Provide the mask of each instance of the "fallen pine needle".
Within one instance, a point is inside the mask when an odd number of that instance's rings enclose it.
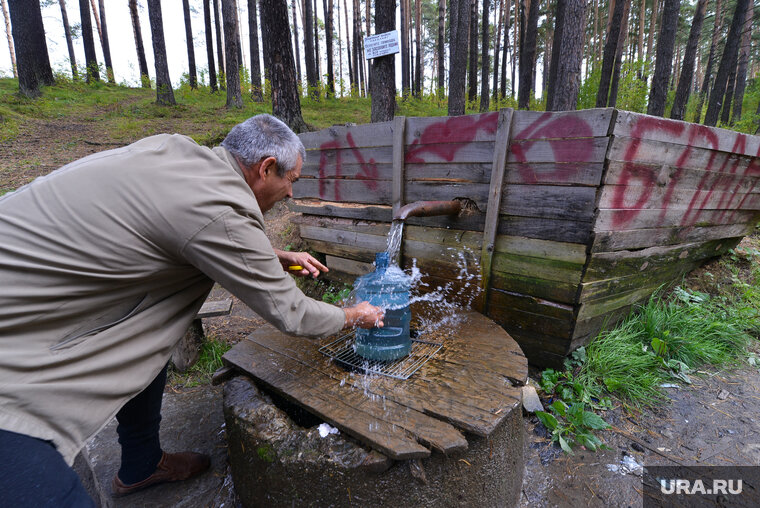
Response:
[[[470,464],[467,460],[463,459],[459,459],[460,462],[464,462],[465,463],[469,466],[471,466],[471,462]]]

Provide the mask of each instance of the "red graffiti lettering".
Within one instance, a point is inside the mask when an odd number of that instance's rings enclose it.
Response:
[[[510,149],[519,163],[528,163],[531,149],[538,141],[547,140],[554,155],[554,160],[559,161],[554,170],[542,175],[542,181],[557,182],[567,181],[579,172],[585,164],[579,164],[588,161],[588,155],[593,149],[592,129],[587,122],[577,117],[571,116],[554,117],[551,113],[545,113],[529,126],[514,136],[515,141],[510,145]],[[538,178],[533,167],[525,164],[521,164],[518,168],[522,183],[538,183]]]
[[[405,163],[417,163],[434,162],[434,160],[426,160],[423,154],[429,153],[440,159],[450,162],[454,160],[456,153],[468,143],[473,141],[480,130],[493,135],[497,128],[498,111],[481,115],[477,119],[473,116],[465,116],[451,117],[446,120],[429,125],[407,148],[405,158]]]
[[[335,140],[321,144],[320,149],[319,180],[319,192],[320,198],[324,199],[328,191],[328,182],[332,183],[334,200],[341,201],[340,184],[343,168],[343,150],[341,150],[341,143]],[[367,162],[361,152],[356,146],[355,142],[351,133],[346,133],[346,141],[354,157],[359,164],[361,169],[357,174],[358,179],[370,190],[376,190],[378,186],[378,181],[379,173],[375,159],[372,158]],[[330,165],[328,158],[329,151],[334,151],[335,156],[334,171],[331,175],[329,171]],[[334,177],[331,182],[327,180],[327,177]]]

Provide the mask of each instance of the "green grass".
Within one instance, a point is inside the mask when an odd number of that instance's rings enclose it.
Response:
[[[211,378],[215,371],[222,367],[222,355],[232,347],[228,343],[210,334],[206,339],[202,346],[199,359],[186,373],[180,373],[173,370],[170,373],[169,383],[173,386],[192,387],[210,383]]]

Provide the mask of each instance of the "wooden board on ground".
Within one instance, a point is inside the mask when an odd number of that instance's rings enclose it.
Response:
[[[288,336],[268,326],[260,328],[225,354],[225,364],[249,374],[273,390],[369,446],[397,460],[429,456],[431,449],[448,454],[464,450],[468,447],[462,431],[486,437],[512,412],[520,409],[520,385],[527,381],[527,361],[515,342],[504,330],[487,318],[475,312],[466,311],[450,326],[420,335],[419,340],[442,341],[445,347],[408,380],[346,372],[317,350],[321,344],[311,339]]]

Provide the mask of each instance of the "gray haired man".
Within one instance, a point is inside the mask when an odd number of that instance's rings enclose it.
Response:
[[[382,325],[382,310],[363,302],[345,310],[305,297],[282,267],[297,264],[305,267],[297,276],[317,275],[328,269],[307,253],[275,252],[265,235],[263,214],[279,200],[292,196],[292,185],[299,178],[305,152],[300,140],[282,122],[268,115],[258,115],[234,127],[220,147],[208,149],[181,135],[155,135],[123,148],[97,153],[72,163],[0,198],[0,437],[0,486],[3,500],[14,506],[80,506],[92,503],[70,466],[82,445],[116,415],[123,462],[113,482],[114,494],[124,495],[157,483],[186,479],[208,469],[209,457],[193,452],[165,453],[157,440],[167,361],[216,280],[278,329],[295,335],[324,336],[348,327]]]

